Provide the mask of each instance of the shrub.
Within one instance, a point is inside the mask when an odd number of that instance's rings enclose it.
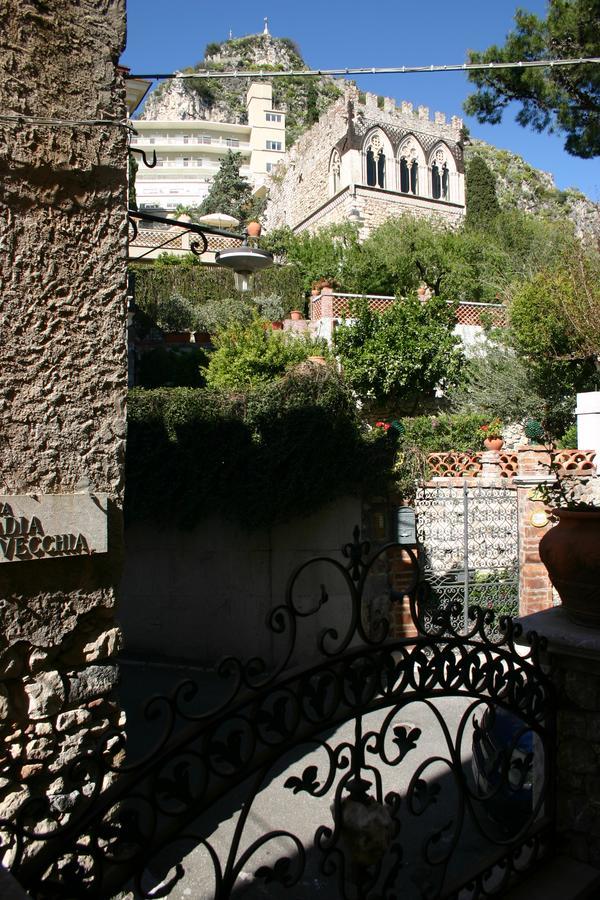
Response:
[[[163,389],[151,391],[135,389],[129,393],[126,495],[127,519],[153,519],[189,527],[212,514],[218,513],[254,529],[313,512],[336,497],[363,490],[381,490],[391,472],[395,443],[389,434],[364,431],[352,395],[337,373],[326,367],[312,367],[308,370],[290,372],[276,382],[257,386],[242,394],[205,389]]]
[[[243,390],[262,384],[266,384],[283,375],[286,371],[304,361],[311,355],[324,355],[328,353],[325,342],[301,337],[290,337],[286,334],[272,330],[269,323],[256,318],[247,325],[234,322],[217,334],[214,340],[216,348],[210,360],[207,372],[207,383],[211,388]]]
[[[205,383],[203,371],[208,361],[206,354],[198,348],[182,350],[170,349],[159,347],[142,355],[139,366],[139,386],[150,389],[163,386],[186,387],[202,387]]]

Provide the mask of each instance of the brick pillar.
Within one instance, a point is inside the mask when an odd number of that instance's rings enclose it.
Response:
[[[552,607],[553,603],[552,587],[546,569],[539,556],[539,543],[542,537],[550,528],[551,524],[548,520],[548,509],[543,501],[531,498],[537,487],[554,482],[555,477],[549,473],[550,453],[544,448],[533,446],[518,447],[518,474],[513,481],[517,487],[519,528],[519,615],[527,615]],[[542,523],[545,517],[547,524],[535,524],[536,520]]]
[[[333,307],[334,293],[332,288],[328,287],[324,287],[321,292],[321,318],[333,318],[334,314]]]
[[[412,585],[414,578],[414,570],[409,552],[400,547],[396,547],[388,550],[390,565],[390,577],[393,601],[389,609],[390,629],[390,636],[396,639],[415,636],[417,631],[412,619],[409,598],[405,591]]]
[[[501,478],[500,472],[501,468],[500,455],[498,451],[492,451],[485,451],[481,453],[481,463],[482,467],[479,475],[479,479],[487,481],[499,479]]]

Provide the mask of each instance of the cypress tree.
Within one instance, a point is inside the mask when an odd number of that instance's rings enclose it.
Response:
[[[222,161],[219,170],[213,180],[208,194],[198,209],[198,214],[203,215],[211,213],[224,213],[235,217],[243,224],[261,214],[265,202],[253,197],[251,183],[239,172],[242,161],[241,153],[234,153],[230,150],[227,155]]]
[[[474,156],[469,165],[466,175],[466,214],[465,225],[470,228],[483,229],[490,225],[499,213],[500,209],[496,193],[496,178],[482,157]]]

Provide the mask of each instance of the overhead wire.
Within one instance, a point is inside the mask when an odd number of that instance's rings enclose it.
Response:
[[[600,63],[600,57],[584,57],[572,59],[555,59],[527,60],[511,62],[469,63],[442,65],[386,67],[347,67],[331,69],[296,69],[277,71],[262,71],[234,70],[226,72],[204,69],[192,72],[125,74],[125,78],[130,80],[139,78],[154,79],[179,79],[202,78],[210,79],[245,78],[309,77],[357,75],[404,74],[422,74],[448,72],[477,71],[490,71],[502,69],[517,69],[553,67]]]

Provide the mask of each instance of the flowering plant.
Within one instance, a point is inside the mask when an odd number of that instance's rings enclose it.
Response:
[[[395,419],[390,422],[383,421],[383,420],[375,422],[374,428],[380,428],[387,432],[391,429],[397,432],[398,435],[403,435],[405,431],[404,425],[398,420]]]
[[[484,432],[486,438],[501,437],[502,429],[502,423],[499,418],[495,417],[489,421],[489,423],[480,426],[480,430]]]

